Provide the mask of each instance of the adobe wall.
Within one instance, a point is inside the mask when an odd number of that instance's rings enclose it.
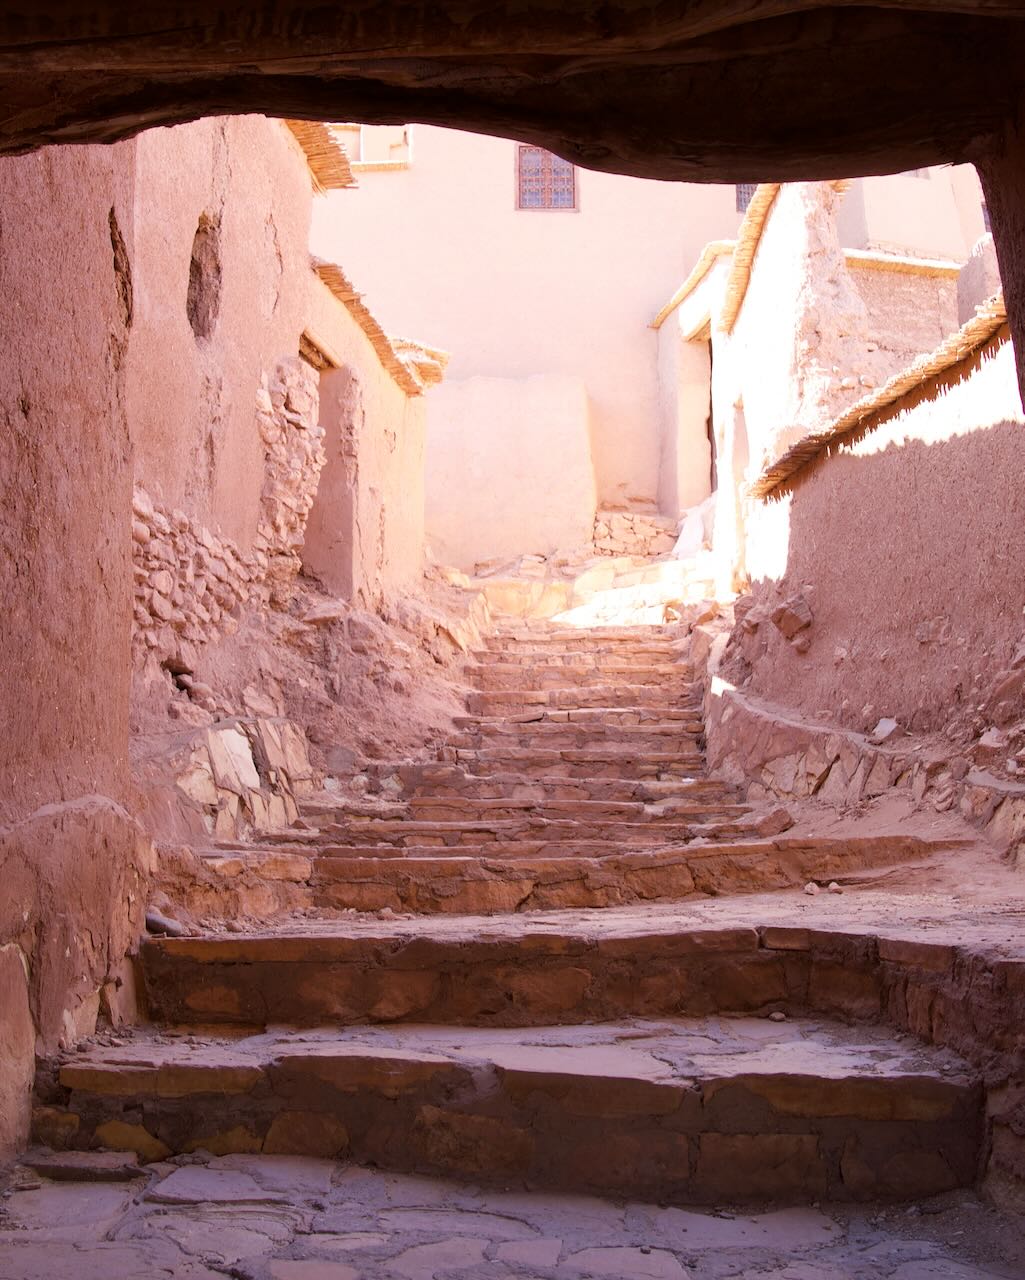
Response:
[[[522,379],[538,374],[582,378],[590,401],[594,469],[600,506],[611,508],[658,501],[659,472],[657,338],[649,325],[673,282],[682,280],[706,241],[733,233],[740,221],[733,188],[648,181],[577,169],[577,211],[516,210],[516,145],[510,140],[412,125],[412,163],[407,170],[360,173],[357,191],[333,193],[314,207],[313,242],[316,253],[338,261],[359,261],[359,284],[387,331],[431,340],[452,353],[447,377]]]
[[[141,926],[146,850],[126,809],[131,561],[129,523],[132,479],[124,367],[125,351],[135,314],[129,247],[132,243],[134,148],[126,144],[115,147],[52,148],[30,157],[0,160],[0,193],[4,241],[0,264],[0,410],[5,424],[0,479],[4,537],[0,561],[3,757],[4,786],[0,795],[0,1115],[0,1160],[26,1141],[35,1053],[92,1028],[102,989]]]
[[[283,603],[299,567],[308,525],[335,422],[321,422],[318,374],[299,358],[300,335],[309,328],[361,389],[366,421],[357,441],[361,512],[348,522],[343,508],[319,503],[313,552],[306,561],[331,589],[377,603],[385,589],[413,584],[423,563],[422,409],[407,416],[407,397],[391,378],[356,320],[311,270],[308,243],[312,190],[306,158],[292,134],[276,119],[227,117],[140,135],[134,247],[138,320],[128,350],[128,412],[136,459],[135,552],[137,579],[134,640],[138,665],[151,661],[191,671],[199,646],[233,634],[242,607]]]
[[[1001,719],[998,701],[1021,702],[1014,657],[1023,638],[1025,531],[1021,519],[1023,413],[1015,379],[1014,354],[1008,342],[972,376],[935,399],[921,403],[817,467],[783,503],[756,504],[749,525],[749,558],[756,611],[738,642],[734,674],[746,677],[745,691],[861,732],[872,729],[881,717],[894,717],[902,727],[933,732],[964,721],[977,733]],[[803,632],[811,646],[803,653],[765,618],[772,605],[799,592],[808,601],[814,620]]]
[[[432,392],[428,405],[427,494],[427,538],[433,555],[440,561],[467,570],[486,560],[511,560],[525,553],[543,554],[590,545],[594,531],[596,495],[591,459],[589,399],[582,379],[565,376],[541,375],[520,380],[477,377],[458,382],[448,381]]]
[[[184,508],[190,517],[233,540],[244,553],[251,550],[256,536],[264,466],[264,445],[254,427],[255,398],[261,379],[282,357],[295,356],[306,317],[309,269],[308,242],[312,190],[303,152],[281,123],[256,116],[203,120],[191,125],[149,131],[138,137],[134,252],[137,316],[128,353],[127,400],[138,482],[165,506]],[[193,291],[194,322],[190,322],[190,267],[200,220],[208,225],[207,241]]]
[[[0,802],[0,873],[7,888],[0,912],[0,1158],[26,1141],[33,1055],[92,1033],[101,1007],[114,1022],[134,1003],[125,954],[142,931],[152,850],[129,811],[136,802],[128,765],[131,653],[187,670],[199,646],[232,633],[242,607],[276,601],[301,567],[299,552],[323,460],[317,373],[298,356],[300,334],[309,323],[367,381],[373,405],[362,452],[373,515],[384,544],[376,566],[379,583],[413,582],[422,557],[422,409],[412,413],[354,318],[312,275],[307,249],[310,180],[303,152],[279,122],[255,119],[200,122],[111,148],[50,149],[32,157],[0,161],[0,204],[4,211],[0,388],[7,442],[0,475],[7,553],[0,558],[4,611],[6,784]]]
[[[326,461],[309,518],[302,555],[304,566],[337,595],[374,609],[389,591],[411,589],[421,581],[425,560],[425,441],[427,406],[438,390],[419,396],[407,396],[381,364],[369,340],[319,278],[311,274],[308,299],[309,329],[327,344],[342,366],[320,375],[320,403]]]
[[[888,376],[909,364],[921,354],[933,350],[959,327],[958,308],[958,273],[929,274],[926,270],[886,270],[870,261],[847,257],[846,264],[851,281],[867,312],[869,345],[876,344],[887,357],[886,363],[879,362],[879,373]]]
[[[849,264],[838,233],[838,214],[844,196],[831,183],[795,183],[782,186],[768,216],[756,250],[742,305],[731,333],[715,332],[712,381],[713,411],[722,476],[717,495],[715,544],[724,568],[721,589],[730,590],[752,572],[746,558],[757,540],[750,525],[752,505],[742,491],[769,461],[907,365],[914,356],[934,348],[957,325],[956,276],[927,276]]]
[[[985,228],[982,213],[982,193],[978,178],[971,164],[942,168],[930,168],[853,180],[840,208],[840,234],[844,246],[963,261]]]

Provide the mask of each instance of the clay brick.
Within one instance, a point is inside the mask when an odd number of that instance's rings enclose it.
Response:
[[[939,973],[946,973],[950,971],[956,954],[956,946],[931,942],[880,937],[878,941],[878,956],[882,960]]]
[[[745,1089],[766,1101],[778,1114],[811,1118],[844,1117],[876,1121],[892,1120],[937,1121],[953,1118],[971,1101],[971,1092],[966,1085],[913,1076],[868,1078],[854,1077],[832,1079],[816,1078],[808,1074],[795,1073],[791,1075],[767,1076],[739,1076],[727,1083],[741,1083]],[[715,1085],[705,1086],[706,1097],[715,1092]]]
[[[703,1195],[715,1198],[759,1199],[819,1198],[826,1190],[826,1170],[819,1151],[819,1139],[813,1135],[777,1134],[738,1134],[704,1133],[699,1138],[697,1164],[692,1186]]]
[[[330,1113],[303,1111],[285,1111],[278,1114],[272,1122],[263,1144],[263,1153],[336,1159],[348,1150],[349,1136],[344,1124]]]
[[[363,1051],[345,1053],[315,1048],[280,1055],[276,1073],[288,1077],[293,1086],[301,1092],[304,1078],[318,1082],[346,1094],[367,1093],[393,1099],[401,1097],[411,1091],[432,1087],[456,1088],[467,1083],[468,1075],[466,1069],[443,1058],[425,1055],[418,1057],[411,1054]]]
[[[526,1104],[536,1095],[542,1095],[558,1106],[559,1110],[572,1115],[612,1119],[641,1116],[670,1116],[679,1111],[689,1091],[686,1082],[662,1082],[607,1076],[584,1076],[522,1068],[508,1068],[499,1066],[504,1092],[518,1105]]]
[[[806,928],[779,926],[768,926],[761,929],[760,934],[763,947],[774,950],[801,951],[807,951],[810,946],[810,937],[809,932]]]
[[[489,1117],[442,1110],[433,1106],[424,1106],[418,1111],[411,1137],[414,1148],[433,1168],[463,1175],[509,1176],[526,1174],[533,1159],[535,1140],[531,1132],[506,1121]]]

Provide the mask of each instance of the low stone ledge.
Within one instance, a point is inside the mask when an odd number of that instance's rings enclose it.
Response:
[[[940,813],[954,809],[1018,861],[1025,838],[1025,786],[975,769],[959,779],[952,763],[934,753],[917,753],[910,745],[903,750],[874,744],[866,735],[805,721],[719,681],[714,675],[715,653],[711,654],[704,698],[707,759],[710,771],[734,785],[747,784],[749,801],[756,802],[772,799],[787,801],[812,797],[840,808],[855,806],[891,791],[903,791],[913,802],[927,804]]]

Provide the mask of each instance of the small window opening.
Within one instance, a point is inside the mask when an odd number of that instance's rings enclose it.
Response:
[[[758,185],[757,183],[739,183],[735,185],[736,201],[736,211],[742,213],[746,211],[754,195]]]
[[[576,197],[575,166],[541,147],[520,144],[517,149],[517,209],[575,210],[577,206]]]

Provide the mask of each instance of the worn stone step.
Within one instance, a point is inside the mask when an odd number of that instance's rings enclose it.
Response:
[[[675,777],[690,778],[704,773],[704,760],[698,752],[637,752],[629,750],[592,747],[551,749],[503,747],[474,750],[441,749],[438,755],[450,757],[451,763],[471,769],[480,776],[487,776],[515,771],[521,773],[542,772],[550,776],[565,776],[581,778],[611,777],[622,780],[662,779]]]
[[[519,689],[485,692],[472,691],[467,694],[466,703],[468,712],[475,715],[490,716],[507,712],[513,714],[537,707],[569,708],[631,708],[675,706],[692,701],[693,685],[688,680],[655,686],[603,685],[571,687],[551,690]]]
[[[549,645],[531,647],[527,645],[474,651],[469,655],[472,661],[480,665],[529,666],[536,663],[601,666],[611,671],[674,661],[687,655],[686,647],[679,641],[607,643],[596,642],[591,645],[570,649]]]
[[[151,1017],[157,1022],[258,1026],[287,1023],[310,1026],[398,1020],[463,1025],[529,1026],[639,1016],[781,1010],[872,1020],[888,1017],[925,1036],[937,1035],[966,1053],[980,1045],[1025,1060],[1020,1011],[1025,984],[1025,962],[994,951],[961,949],[946,929],[802,926],[792,923],[802,897],[781,897],[779,908],[763,905],[759,914],[772,924],[716,926],[701,915],[701,902],[674,911],[645,906],[599,912],[506,914],[485,921],[478,915],[429,915],[403,919],[291,923],[257,933],[186,938],[150,938],[141,945],[140,968]],[[896,837],[861,855],[895,860],[900,848]],[[822,851],[822,880],[852,854]],[[902,836],[909,858],[935,847]]]
[[[338,909],[411,911],[421,913],[476,914],[607,907],[647,901],[676,901],[695,895],[711,897],[799,888],[812,879],[841,880],[866,868],[905,862],[908,850],[899,842],[888,848],[875,842],[847,849],[824,841],[779,837],[772,840],[742,840],[627,853],[610,842],[583,843],[559,849],[525,842],[460,848],[439,857],[437,849],[409,848],[402,857],[370,847],[325,851],[315,860],[311,880],[317,905]]]
[[[683,722],[664,728],[645,726],[615,726],[536,723],[489,727],[481,730],[465,731],[449,738],[446,745],[460,749],[471,749],[498,744],[552,746],[621,745],[640,750],[694,750],[703,732],[703,725],[699,722]]]
[[[399,793],[406,801],[427,797],[446,797],[462,795],[483,799],[513,798],[543,802],[547,800],[595,800],[656,802],[672,798],[733,799],[736,791],[730,784],[711,779],[672,778],[664,781],[635,781],[619,778],[579,778],[517,773],[482,775],[455,765],[438,763],[427,766],[414,766],[407,772],[400,771],[403,789]]]
[[[356,859],[388,859],[399,862],[416,857],[449,861],[470,858],[510,862],[520,858],[541,857],[547,859],[576,857],[599,858],[624,856],[624,842],[590,837],[577,839],[551,839],[514,836],[508,839],[444,846],[428,844],[408,845],[373,843],[325,843],[304,850],[312,876],[314,865],[331,858]],[[647,844],[639,851],[642,857],[662,847],[679,850],[689,846]],[[737,838],[751,838],[752,834],[742,819],[733,825],[742,829]],[[695,839],[695,844],[707,843],[708,836]]]
[[[697,833],[697,824],[715,823],[718,828],[728,828],[728,816],[710,812],[687,821],[671,815],[664,821],[619,821],[596,817],[592,820],[552,818],[531,815],[520,819],[489,819],[454,821],[407,819],[362,820],[335,824],[323,831],[326,838],[336,840],[345,839],[373,843],[448,847],[530,837],[552,840],[605,840],[626,846],[689,840]],[[747,812],[746,807],[737,807],[738,814]]]
[[[512,714],[493,716],[459,715],[453,717],[454,726],[459,729],[468,730],[491,725],[529,725],[541,723],[555,724],[637,726],[668,726],[701,717],[703,710],[699,699],[688,702],[675,702],[667,707],[558,709],[540,708]]]
[[[464,740],[484,741],[498,737],[543,737],[561,735],[574,735],[584,738],[605,738],[610,741],[638,742],[646,738],[692,740],[701,735],[704,727],[700,716],[692,710],[688,716],[666,721],[654,720],[638,723],[615,723],[596,718],[590,721],[513,718],[480,717],[476,723],[463,727],[447,741],[453,743]]]
[[[64,1062],[57,1077],[72,1146],[132,1145],[148,1160],[198,1150],[338,1157],[383,1168],[585,1192],[615,1193],[664,1203],[699,1204],[752,1200],[788,1202],[915,1199],[972,1184],[983,1142],[983,1092],[970,1065],[948,1050],[936,1050],[889,1031],[804,1019],[777,1024],[759,1019],[678,1017],[530,1030],[436,1027],[323,1029],[298,1036],[285,1030],[221,1040],[203,1033],[171,1037],[140,1034],[127,1047],[95,1047]]]
[[[468,683],[480,691],[514,690],[523,688],[536,689],[559,689],[570,687],[608,686],[622,682],[632,687],[649,686],[664,688],[682,682],[693,683],[694,677],[691,667],[674,661],[653,665],[612,668],[605,666],[551,664],[538,662],[529,665],[513,664],[470,664],[464,669]]]
[[[680,641],[680,631],[672,626],[640,625],[631,627],[605,627],[581,628],[550,626],[510,628],[486,637],[486,647],[490,650],[512,649],[521,652],[528,652],[531,646],[537,646],[542,650],[561,647],[585,649],[605,645],[661,645],[670,646]]]
[[[740,816],[750,811],[747,804],[719,799],[711,800],[665,798],[656,802],[636,800],[591,799],[583,800],[485,798],[463,795],[456,797],[423,797],[407,801],[409,814],[417,820],[450,822],[513,819],[524,816],[535,816],[551,820],[570,820],[591,823],[598,819],[614,821],[664,823],[668,821],[704,821],[722,817]]]

